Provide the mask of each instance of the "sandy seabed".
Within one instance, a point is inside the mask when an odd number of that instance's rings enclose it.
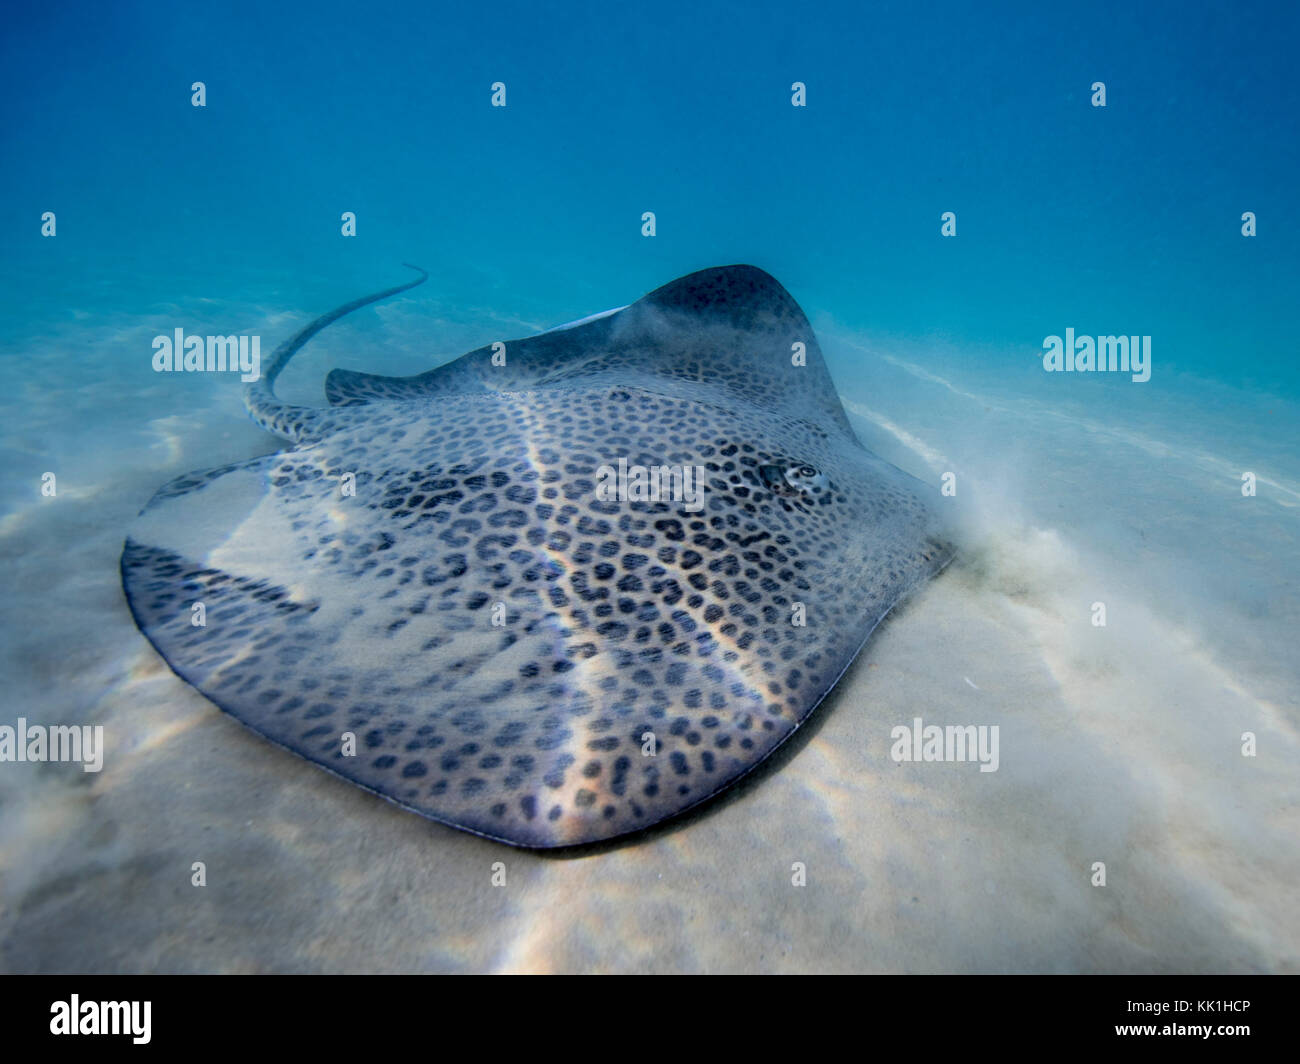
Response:
[[[840,389],[866,443],[919,475],[961,470],[960,559],[893,614],[812,720],[766,768],[718,802],[627,844],[564,858],[511,849],[421,819],[324,773],[248,731],[174,676],[134,627],[117,578],[123,533],[141,504],[171,475],[267,452],[271,441],[241,417],[237,386],[195,384],[183,402],[146,368],[121,402],[103,400],[114,379],[28,369],[8,392],[5,486],[16,502],[0,523],[6,590],[0,616],[5,681],[0,723],[103,723],[109,744],[102,773],[67,764],[0,764],[0,969],[18,972],[495,971],[1300,972],[1297,667],[1278,648],[1297,644],[1295,466],[1273,460],[1273,497],[1255,499],[1265,517],[1241,531],[1230,471],[1216,470],[1212,440],[1193,453],[1149,424],[1105,465],[1063,462],[1074,445],[1130,433],[1120,413],[1064,418],[1032,401],[995,397],[895,357],[873,358],[866,379]],[[927,723],[1000,726],[1000,765],[893,762],[889,730],[919,717]],[[39,472],[59,468],[59,497],[39,497]],[[1099,483],[1124,483],[1131,497],[1105,506]],[[1108,626],[1091,625],[1090,603],[1107,602]],[[1241,733],[1257,735],[1258,756],[1242,757]],[[1240,594],[1221,604],[1224,565]],[[191,886],[193,862],[205,863],[207,886]],[[1094,862],[1105,862],[1106,885],[1093,886]],[[505,885],[493,886],[493,863],[505,863]],[[1203,487],[1222,477],[1222,505]],[[806,886],[792,883],[795,862],[806,867]],[[1216,550],[1235,535],[1231,565]]]

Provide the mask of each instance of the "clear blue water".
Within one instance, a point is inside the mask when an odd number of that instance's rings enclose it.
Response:
[[[884,333],[1004,345],[1007,377],[1031,372],[1043,337],[1064,330],[1152,334],[1158,382],[1175,368],[1295,397],[1300,249],[1289,224],[1300,157],[1294,54],[1300,17],[1293,4],[1149,4],[971,4],[509,4],[392,4],[361,13],[349,4],[13,4],[0,54],[3,227],[0,233],[5,335],[51,332],[70,305],[87,312],[149,306],[150,300],[254,294],[301,308],[387,283],[403,259],[427,266],[438,294],[562,320],[618,304],[696,267],[746,260],[770,270],[815,313]],[[40,238],[39,215],[57,211],[58,239]],[[958,238],[940,239],[940,213],[957,212]],[[356,211],[360,235],[343,240],[337,217]],[[507,83],[507,108],[489,107],[491,83]],[[189,85],[207,83],[208,107],[191,108]],[[658,236],[640,236],[640,214],[657,212]],[[1240,214],[1255,211],[1259,236],[1242,238]],[[1089,106],[1095,80],[1107,83],[1108,107]],[[791,107],[792,82],[808,85],[808,107]]]
[[[0,917],[11,951],[0,967],[81,969],[409,968],[600,969],[608,950],[579,928],[642,906],[661,928],[713,920],[633,949],[628,966],[675,969],[1298,970],[1300,929],[1288,900],[1297,876],[1300,604],[1300,250],[1293,219],[1300,156],[1296,5],[1174,3],[985,4],[64,4],[10,3],[0,47],[0,545],[15,588],[0,604],[4,712],[40,720],[107,719],[118,744],[89,813],[63,780],[1,774]],[[806,309],[863,442],[921,478],[957,472],[960,562],[882,635],[815,742],[753,797],[660,842],[588,862],[526,865],[533,894],[485,904],[456,875],[496,856],[487,843],[442,832],[431,873],[427,829],[275,760],[166,672],[129,622],[116,578],[123,532],[139,507],[169,478],[278,447],[245,418],[236,381],[154,375],[150,339],[160,333],[260,333],[264,353],[314,315],[409,277],[401,262],[424,266],[428,284],[332,326],[295,360],[280,393],[314,403],[331,366],[413,373],[474,348],[618,306],[694,269],[746,261],[772,272]],[[872,727],[965,704],[975,691],[982,720],[1002,720],[1006,754],[996,784],[965,792],[935,776],[885,777],[861,753],[881,740]],[[277,905],[281,938],[241,923],[244,897],[212,907],[220,945],[197,933],[160,885],[159,861],[189,862],[196,824],[217,824],[209,847],[243,869],[255,910]],[[730,931],[722,904],[739,890],[784,907],[790,839],[839,876],[800,929]],[[1065,332],[1152,336],[1152,379],[1043,373],[1042,341]],[[1117,917],[1073,878],[1100,851],[1123,856],[1131,877]],[[319,910],[292,908],[303,861],[337,870]],[[120,919],[107,929],[81,902],[114,897]],[[1246,729],[1262,736],[1259,761],[1243,762],[1234,747]],[[39,496],[43,471],[59,472],[60,503]],[[1087,622],[1095,599],[1111,605],[1107,634]],[[464,935],[428,924],[442,908],[464,922]],[[782,865],[770,882],[745,878],[769,856]],[[328,938],[344,913],[357,941]],[[358,236],[340,236],[342,212],[356,212]],[[57,213],[57,237],[41,237],[43,211]],[[207,107],[190,106],[192,82],[206,83]],[[1242,472],[1258,475],[1258,496],[1241,496]],[[793,82],[806,83],[807,107],[790,106]],[[1106,83],[1107,107],[1090,106],[1093,82]],[[506,83],[507,107],[489,105],[495,81]],[[944,211],[956,212],[957,236],[940,235]],[[269,814],[262,783],[283,779]],[[866,910],[859,876],[881,887]]]

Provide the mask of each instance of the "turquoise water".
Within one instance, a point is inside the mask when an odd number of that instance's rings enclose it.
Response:
[[[1290,229],[1300,157],[1297,8],[1281,4],[895,5],[180,5],[11,4],[0,50],[0,541],[13,589],[0,611],[7,688],[0,719],[106,719],[119,748],[100,777],[0,764],[0,898],[6,968],[108,969],[806,970],[1296,970],[1300,927],[1285,900],[1296,878],[1300,602],[1300,246]],[[857,432],[868,446],[924,480],[956,473],[960,562],[879,636],[807,750],[745,798],[645,846],[570,864],[518,859],[530,889],[517,896],[475,893],[497,850],[386,808],[252,740],[166,671],[130,623],[116,578],[123,533],[138,508],[169,477],[275,449],[243,413],[237,380],[153,374],[151,339],[161,333],[260,333],[264,354],[315,314],[408,277],[403,261],[429,270],[428,284],[334,325],[297,358],[279,387],[285,399],[317,404],[330,367],[416,373],[472,348],[628,303],[680,274],[745,261],[772,272],[808,312]],[[967,699],[1004,728],[1004,767],[988,788],[921,773],[880,781],[889,723],[951,713]],[[1043,342],[1065,332],[1151,336],[1151,378],[1043,372]],[[241,885],[215,897],[199,923],[164,883],[194,859],[199,832]],[[667,928],[694,912],[701,922],[608,959],[607,944],[649,912]],[[789,911],[788,866],[795,858],[831,872],[819,900]],[[1104,850],[1125,873],[1103,903],[1074,874]],[[769,915],[740,930],[724,912],[738,890]],[[116,899],[119,933],[92,923],[90,896]],[[277,935],[245,919],[250,903],[282,915]],[[1100,598],[1113,619],[1100,635],[1086,620]],[[1262,737],[1256,762],[1238,755],[1244,731]],[[43,472],[58,472],[59,503],[39,495]],[[298,902],[304,877],[316,884],[315,911]],[[329,922],[347,913],[356,929],[331,938]],[[356,237],[340,235],[342,212],[356,213]],[[430,894],[461,922],[429,914]],[[392,853],[367,849],[391,831]]]
[[[70,304],[87,313],[147,308],[150,300],[251,295],[307,308],[328,291],[359,292],[384,283],[404,258],[431,269],[431,291],[564,320],[628,299],[692,268],[751,261],[847,325],[1025,350],[1002,368],[1010,377],[1029,372],[1043,337],[1073,325],[1081,333],[1135,332],[1154,336],[1158,379],[1180,368],[1294,397],[1300,254],[1286,227],[1300,154],[1296,84],[1289,71],[1300,17],[1291,5],[1091,4],[1043,11],[1040,5],[813,5],[631,4],[614,11],[601,4],[383,7],[361,18],[351,5],[142,5],[16,5],[3,45],[3,251],[6,333],[50,332]],[[58,239],[40,238],[42,211],[57,211]],[[939,238],[941,212],[957,213],[958,237]],[[342,211],[357,212],[357,238],[338,236]],[[189,105],[193,81],[208,85],[207,107]],[[1257,237],[1240,236],[1242,212],[1258,215]],[[1107,83],[1107,107],[1090,106],[1093,82]],[[794,81],[807,84],[807,108],[790,106]],[[639,235],[645,210],[657,213],[657,236]],[[507,107],[490,107],[493,82],[505,82]]]

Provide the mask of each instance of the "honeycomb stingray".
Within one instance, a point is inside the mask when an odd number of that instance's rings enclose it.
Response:
[[[137,624],[178,675],[251,729],[362,787],[445,824],[520,846],[552,847],[606,840],[669,819],[729,786],[771,754],[827,695],[887,611],[950,558],[924,498],[932,491],[863,448],[852,433],[805,315],[773,277],[746,265],[684,276],[624,308],[514,342],[491,344],[419,376],[396,378],[333,370],[325,381],[329,408],[293,407],[274,398],[273,380],[307,339],[343,314],[421,283],[420,279],[353,302],[311,323],[279,348],[244,398],[254,420],[293,446],[253,460],[184,476],[163,487],[141,512],[121,555],[124,588]]]

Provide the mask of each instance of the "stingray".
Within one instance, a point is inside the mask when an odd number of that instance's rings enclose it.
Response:
[[[511,844],[541,849],[602,841],[665,821],[730,787],[786,741],[833,688],[888,610],[951,558],[930,501],[938,493],[865,449],[852,431],[807,318],[785,289],[761,269],[740,265],[693,272],[624,307],[512,342],[492,343],[419,376],[389,377],[334,369],[324,382],[329,407],[293,406],[274,397],[274,380],[308,339],[342,315],[420,284],[428,276],[354,301],[312,322],[278,348],[244,397],[252,420],[292,445],[255,459],[183,476],[159,489],[128,533],[120,565],[135,623],[176,674],[251,729],[337,775],[438,822]]]

